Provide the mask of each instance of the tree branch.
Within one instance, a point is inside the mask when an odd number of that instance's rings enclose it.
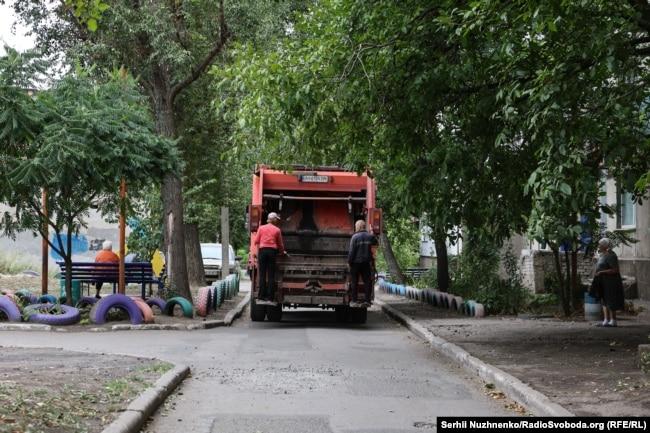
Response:
[[[200,77],[207,68],[207,67],[211,65],[217,55],[221,53],[230,35],[225,19],[223,0],[220,0],[220,9],[219,13],[220,33],[219,38],[214,45],[201,62],[198,63],[187,77],[173,86],[170,91],[170,102],[173,103],[177,95]]]

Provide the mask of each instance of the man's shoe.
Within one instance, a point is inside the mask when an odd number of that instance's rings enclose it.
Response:
[[[352,301],[349,303],[349,307],[352,308],[359,308],[360,306],[360,304],[356,301]]]
[[[101,299],[101,296],[98,294],[96,294],[95,297],[97,299]]]
[[[257,305],[271,305],[273,304],[269,301],[265,299],[258,299],[256,302]]]

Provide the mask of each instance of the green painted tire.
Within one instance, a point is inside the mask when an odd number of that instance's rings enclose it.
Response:
[[[182,308],[183,316],[189,318],[193,318],[194,314],[193,308],[190,302],[186,299],[182,297],[178,296],[167,300],[164,311],[164,314],[168,316],[173,316],[173,312],[176,305],[178,305]]]
[[[221,281],[219,283],[216,288],[218,301],[218,306],[221,306],[224,300],[224,286]]]

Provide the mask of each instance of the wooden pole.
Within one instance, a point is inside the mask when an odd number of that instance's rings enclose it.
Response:
[[[224,279],[228,276],[230,272],[229,265],[229,208],[224,206],[225,207],[221,207],[221,234],[222,256],[221,278]]]
[[[122,177],[120,187],[120,205],[119,228],[119,270],[118,289],[118,293],[125,294],[125,224],[126,202],[126,183],[124,178]]]
[[[49,247],[47,241],[48,236],[49,238],[49,228],[47,220],[48,219],[47,198],[47,189],[43,187],[42,194],[42,211],[44,216],[43,225],[42,250],[42,257],[41,280],[41,291],[43,295],[48,294],[48,276],[49,268],[48,270],[49,261],[48,256],[49,252],[48,251]]]

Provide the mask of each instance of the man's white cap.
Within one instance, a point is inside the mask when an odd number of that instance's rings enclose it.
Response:
[[[267,221],[271,221],[275,219],[276,220],[280,221],[281,220],[278,214],[274,212],[270,212],[267,217]]]

